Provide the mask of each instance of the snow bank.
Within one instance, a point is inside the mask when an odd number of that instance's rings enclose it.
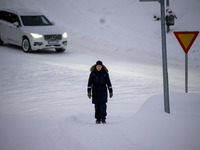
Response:
[[[199,113],[200,99],[199,95],[194,94],[176,93],[171,93],[170,96],[171,114],[164,113],[163,96],[159,95],[153,96],[149,98],[132,120],[135,124],[133,125],[134,131],[132,132],[138,135],[135,140],[142,141],[141,145],[145,142],[146,149],[153,149],[157,150],[161,149],[165,150],[169,149],[174,150],[180,149],[185,150],[191,149],[196,150],[200,148],[200,145],[198,140],[200,137],[200,130],[199,132],[200,124],[200,117]]]
[[[102,149],[129,150],[133,149],[140,150],[161,150],[159,149],[168,150],[175,150],[179,149],[184,150],[198,150],[200,147],[199,139],[200,137],[200,108],[199,110],[200,102],[200,96],[195,94],[172,93],[170,97],[171,103],[171,114],[168,114],[163,111],[163,95],[158,95],[150,97],[137,113],[133,117],[127,118],[115,117],[108,117],[108,124],[104,125],[105,124],[96,125],[91,121],[92,117],[87,114],[82,114],[65,118],[65,120],[62,124],[62,127],[66,135],[70,135],[69,137],[73,136],[75,141],[80,144],[79,148],[84,149],[94,149],[98,150]],[[70,125],[71,129],[66,127]]]

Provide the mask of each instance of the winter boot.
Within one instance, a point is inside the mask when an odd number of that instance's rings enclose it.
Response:
[[[100,124],[101,123],[100,120],[97,119],[96,122],[96,124]]]
[[[106,124],[106,120],[104,119],[102,119],[102,123],[105,124]]]

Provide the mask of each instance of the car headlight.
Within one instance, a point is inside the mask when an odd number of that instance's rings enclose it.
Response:
[[[63,38],[67,38],[67,36],[68,36],[66,32],[65,31],[62,35]]]
[[[42,38],[43,36],[43,35],[35,33],[31,33],[29,34],[35,38]]]

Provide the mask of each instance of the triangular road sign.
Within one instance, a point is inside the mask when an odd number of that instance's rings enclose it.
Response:
[[[192,45],[199,33],[199,31],[181,31],[179,32],[174,32],[175,35],[181,46],[186,54],[187,54]]]

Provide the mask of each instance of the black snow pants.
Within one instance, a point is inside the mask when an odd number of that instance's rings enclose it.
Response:
[[[106,113],[107,107],[106,103],[102,103],[104,104],[95,104],[95,118],[100,121],[101,120],[105,120],[106,119],[107,111]]]

